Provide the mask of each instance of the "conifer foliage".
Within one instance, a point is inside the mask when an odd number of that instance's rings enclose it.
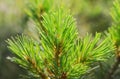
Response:
[[[118,47],[120,44],[120,10],[119,12],[120,8],[120,1],[119,0],[115,0],[111,11],[111,15],[113,20],[113,23],[111,28],[109,28],[109,31],[111,35],[112,39],[116,44]]]
[[[29,72],[28,75],[31,75],[37,79],[37,78],[42,79],[79,79],[80,77],[81,76],[87,73],[88,73],[89,70],[92,69],[90,65],[96,62],[100,61],[104,61],[109,58],[112,54],[111,52],[114,48],[113,49],[113,44],[110,38],[111,37],[105,37],[103,38],[101,33],[96,33],[95,37],[91,36],[93,35],[88,34],[84,37],[79,37],[77,29],[75,20],[69,11],[65,11],[64,8],[60,8],[55,10],[47,12],[42,15],[43,20],[41,21],[40,21],[42,25],[37,25],[37,23],[36,22],[36,26],[39,32],[40,41],[37,41],[25,35],[24,34],[20,36],[12,37],[13,38],[7,40],[8,46],[8,47],[12,52],[12,53],[16,55],[17,56],[13,57],[9,58],[9,59],[18,64]],[[32,12],[31,13],[33,16]],[[40,27],[42,26],[43,28]]]
[[[112,25],[108,30],[111,37],[111,39],[114,43],[115,48],[116,46],[115,51],[115,56],[116,60],[109,71],[108,74],[107,74],[105,79],[111,79],[115,78],[115,74],[118,68],[119,68],[120,60],[120,1],[119,0],[115,0],[113,4],[113,6],[111,10],[111,14],[113,21]]]

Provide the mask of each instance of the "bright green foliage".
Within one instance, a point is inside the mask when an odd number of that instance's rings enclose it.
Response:
[[[105,38],[103,39],[105,40],[102,40],[101,35],[100,33],[96,33],[95,37],[93,38],[92,39],[92,35],[88,35],[82,39],[80,39],[77,45],[76,50],[77,48],[77,52],[76,56],[78,56],[79,61],[83,63],[93,63],[95,61],[103,61],[110,57],[111,55],[110,51],[112,51],[109,49],[113,49],[113,45],[112,42],[109,37]]]
[[[120,44],[120,1],[116,0],[114,2],[114,6],[113,6],[111,11],[111,15],[113,19],[113,24],[111,28],[109,28],[109,31],[111,35],[112,39],[116,44],[118,47]]]
[[[26,15],[27,14],[35,21],[40,21],[42,19],[41,16],[42,14],[43,16],[44,12],[48,12],[49,11],[53,8],[53,3],[54,5],[53,0],[29,0],[28,7],[29,8],[24,11],[26,11]]]
[[[92,37],[92,35],[87,35],[87,36],[83,38],[79,38],[78,35],[78,31],[77,33],[75,21],[70,13],[66,11],[63,10],[65,9],[58,9],[57,11],[49,12],[44,14],[43,17],[42,25],[44,28],[45,29],[38,28],[40,35],[40,41],[38,42],[27,37],[23,35],[22,36],[18,36],[15,38],[10,39],[7,41],[9,45],[9,49],[17,56],[10,59],[24,68],[31,72],[33,75],[34,76],[44,79],[79,79],[79,77],[87,72],[90,68],[89,64],[99,61],[103,61],[110,57],[111,55],[110,51],[113,50],[112,42],[111,42],[109,37],[107,37],[103,39],[101,39],[101,35],[100,33],[96,33],[95,38]]]
[[[22,67],[35,74],[36,75],[40,74],[39,73],[38,70],[43,68],[42,64],[43,62],[41,60],[40,51],[40,47],[38,42],[36,42],[30,38],[27,37],[23,35],[22,36],[18,36],[14,38],[10,39],[12,40],[8,39],[8,44],[11,45],[7,47],[18,57],[13,57],[12,59],[10,58],[11,60],[17,63]]]
[[[43,30],[40,31],[41,39],[41,43],[43,47],[45,54],[45,58],[48,63],[51,63],[47,65],[54,74],[55,72],[55,79],[61,79],[61,77],[65,75],[66,76],[69,78],[73,77],[76,78],[74,77],[79,77],[80,75],[81,74],[85,72],[86,66],[83,66],[83,64],[79,63],[75,65],[73,60],[74,58],[75,50],[73,49],[74,47],[75,39],[77,38],[76,34],[77,35],[76,27],[75,26],[75,22],[71,15],[69,15],[69,13],[62,10],[60,10],[53,13],[49,13],[44,15],[44,18],[43,16],[44,21],[42,22],[44,27],[45,27],[45,31]]]
[[[111,15],[114,21],[114,23],[119,24],[120,22],[120,10],[119,12],[120,8],[120,1],[119,0],[115,0],[113,4],[112,10],[111,11]]]

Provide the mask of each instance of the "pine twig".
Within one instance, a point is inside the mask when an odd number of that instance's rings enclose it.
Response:
[[[113,65],[109,72],[108,73],[105,77],[105,79],[113,79],[113,76],[116,70],[117,70],[120,63],[120,51],[118,47],[117,48],[116,53],[117,57],[116,55],[116,61]]]
[[[41,77],[43,79],[49,79],[49,77],[38,68],[35,61],[31,60],[28,56],[27,59],[27,60],[32,66]]]

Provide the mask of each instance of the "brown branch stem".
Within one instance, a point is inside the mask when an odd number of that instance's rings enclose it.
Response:
[[[49,78],[45,73],[41,71],[41,69],[37,67],[36,62],[29,57],[26,57],[26,59],[30,64],[33,69],[36,70],[36,71],[40,76],[42,79],[49,79]]]

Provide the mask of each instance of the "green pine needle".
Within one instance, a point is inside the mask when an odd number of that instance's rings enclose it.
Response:
[[[113,24],[112,27],[109,28],[109,33],[111,34],[111,38],[112,38],[113,41],[113,43],[114,41],[116,46],[120,46],[120,1],[119,0],[115,0],[111,11],[111,15],[113,20]]]
[[[111,37],[102,38],[102,36],[100,33],[96,33],[95,37],[92,37],[92,35],[87,35],[83,38],[79,38],[78,36],[78,32],[76,28],[76,24],[74,19],[70,13],[61,8],[56,11],[45,13],[43,16],[42,27],[43,25],[44,29],[38,28],[40,35],[40,41],[38,42],[26,36],[22,35],[23,36],[18,36],[14,38],[10,39],[8,39],[7,43],[9,44],[8,48],[17,56],[10,59],[24,68],[31,72],[32,73],[37,75],[32,75],[34,76],[38,75],[37,76],[43,79],[79,79],[79,77],[87,72],[90,68],[90,66],[89,65],[95,62],[100,61],[104,61],[110,57],[112,53],[111,52],[114,48],[113,49],[113,44],[110,38]]]

